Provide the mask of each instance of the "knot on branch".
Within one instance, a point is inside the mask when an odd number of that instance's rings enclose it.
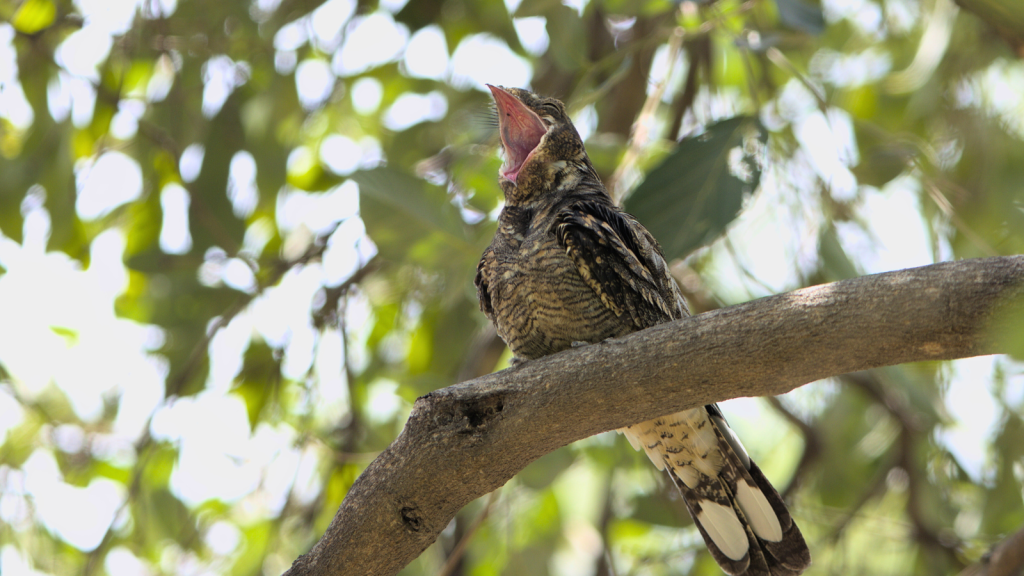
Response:
[[[418,399],[409,422],[422,420],[444,428],[454,427],[457,434],[474,434],[482,432],[491,422],[500,417],[506,405],[507,395],[505,391],[492,391],[461,397],[444,390],[439,390],[427,394]]]
[[[400,509],[400,513],[403,525],[409,530],[413,532],[419,532],[423,527],[423,521],[420,515],[418,508],[414,506],[404,506]]]
[[[462,433],[469,433],[474,432],[483,427],[501,413],[504,408],[504,397],[500,394],[496,394],[466,403],[461,407],[462,413],[469,425],[468,429],[462,431]]]

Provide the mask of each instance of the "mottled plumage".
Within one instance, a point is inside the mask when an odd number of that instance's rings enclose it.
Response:
[[[689,315],[686,306],[655,239],[637,220],[617,208],[603,186],[562,103],[524,90],[491,87],[497,105],[500,132],[506,158],[498,179],[506,200],[495,237],[479,262],[476,284],[482,309],[519,361],[533,359],[570,348],[576,342],[595,343]],[[657,468],[668,471],[716,560],[729,575],[785,576],[799,574],[811,563],[808,548],[779,495],[748,456],[715,404],[662,417],[621,429],[636,450],[644,450]]]

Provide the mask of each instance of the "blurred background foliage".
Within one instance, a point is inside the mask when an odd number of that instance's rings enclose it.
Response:
[[[663,0],[245,0],[1,0],[0,27],[0,305],[0,573],[12,574],[278,574],[319,538],[355,477],[398,433],[419,394],[506,366],[508,355],[478,309],[471,279],[499,208],[497,140],[482,83],[525,85],[567,101],[595,164],[613,191],[660,238],[695,313],[841,278],[945,260],[1024,252],[1024,6],[1005,0],[725,0],[680,3]],[[811,574],[956,574],[1024,522],[1024,365],[1009,357],[893,367],[814,383],[781,398],[731,401],[724,408],[753,454],[789,501],[815,555]],[[718,572],[669,483],[615,434],[603,434],[542,457],[500,490],[468,507],[404,574],[710,575]]]

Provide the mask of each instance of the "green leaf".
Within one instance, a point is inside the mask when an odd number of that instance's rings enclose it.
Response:
[[[19,31],[26,34],[34,34],[50,26],[54,21],[56,14],[56,8],[51,0],[26,0],[18,9],[10,23]]]
[[[237,559],[230,572],[232,574],[252,574],[261,572],[261,566],[258,560],[264,558],[267,551],[267,547],[277,530],[269,520],[252,524],[243,528],[243,553],[239,554]]]
[[[665,13],[673,10],[681,2],[666,0],[604,0],[602,4],[602,8],[605,13],[627,16],[651,16]],[[698,4],[708,3],[698,1]]]
[[[250,426],[254,430],[259,420],[262,412],[272,397],[274,389],[281,380],[280,353],[273,349],[260,339],[256,339],[251,342],[243,357],[243,366],[238,378],[240,384],[231,392],[240,396],[245,402]]]
[[[210,134],[206,142],[201,170],[196,181],[190,186],[191,200],[189,212],[190,231],[193,241],[193,250],[200,254],[212,245],[219,245],[230,253],[241,246],[245,230],[244,222],[235,216],[232,205],[225,192],[228,182],[230,163],[236,152],[243,149],[245,143],[239,104],[240,96],[236,93],[227,99],[220,111],[210,123]]]
[[[858,270],[845,251],[840,241],[835,226],[830,226],[821,233],[819,240],[819,250],[820,264],[819,271],[822,275],[821,282],[832,282],[855,277],[860,275]]]
[[[530,464],[516,476],[524,485],[538,490],[550,485],[559,475],[576,461],[574,454],[569,449],[560,449],[545,455]]]
[[[820,6],[811,4],[802,0],[776,0],[781,21],[788,27],[815,35],[820,35],[825,29],[824,17]]]
[[[1001,303],[998,311],[992,314],[993,319],[990,331],[992,339],[1001,345],[1002,350],[1019,360],[1024,358],[1024,333],[1021,329],[1024,324],[1024,296],[1016,296]]]
[[[23,230],[23,219],[20,208],[24,198],[24,188],[17,189],[9,183],[0,183],[0,232],[16,242],[21,242]],[[15,163],[0,161],[0,170]]]
[[[1024,6],[1017,0],[960,0],[958,4],[998,30],[1002,37],[1019,42],[1024,39]]]
[[[545,16],[550,11],[562,5],[559,0],[523,0],[516,9],[514,16],[516,18],[539,16]]]
[[[551,41],[551,48],[548,53],[559,67],[566,71],[574,71],[580,69],[587,61],[588,39],[584,24],[576,10],[564,5],[558,5],[547,14],[547,24],[546,28]]]
[[[455,208],[448,200],[446,193],[439,187],[431,185],[410,175],[388,167],[382,167],[353,173],[352,178],[359,184],[361,201],[364,195],[383,203],[400,218],[423,225],[432,230],[443,233],[450,241],[468,247],[462,221]]]
[[[852,170],[858,182],[880,188],[904,172],[916,156],[920,154],[918,147],[904,140],[899,139],[869,123],[858,123],[856,127],[856,138],[859,149],[860,161]]]
[[[757,119],[742,115],[709,126],[703,134],[685,139],[654,169],[628,198],[624,207],[641,221],[660,242],[668,259],[681,257],[716,238],[737,216],[745,195],[752,193],[758,186],[761,173],[761,157],[768,135]]]
[[[680,527],[691,525],[692,522],[682,502],[676,502],[672,505],[666,506],[666,496],[662,491],[637,496],[631,503],[633,508],[631,519],[656,525]]]
[[[50,325],[50,330],[65,340],[67,346],[70,347],[77,345],[79,341],[79,335],[77,331],[64,327]]]

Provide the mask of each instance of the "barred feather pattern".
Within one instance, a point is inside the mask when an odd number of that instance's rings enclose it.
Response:
[[[605,190],[560,102],[517,89],[503,89],[525,107],[513,113],[543,115],[547,131],[518,172],[514,182],[504,177],[499,180],[506,197],[495,237],[480,261],[475,282],[481,307],[518,360],[533,359],[564,350],[578,342],[595,343],[688,315],[687,307],[654,238],[635,218],[617,208]],[[727,574],[750,576],[787,576],[799,574],[811,563],[807,545],[781,498],[748,455],[715,404],[660,417],[619,430],[635,449],[644,451],[658,470],[665,470],[680,492],[713,557]]]

